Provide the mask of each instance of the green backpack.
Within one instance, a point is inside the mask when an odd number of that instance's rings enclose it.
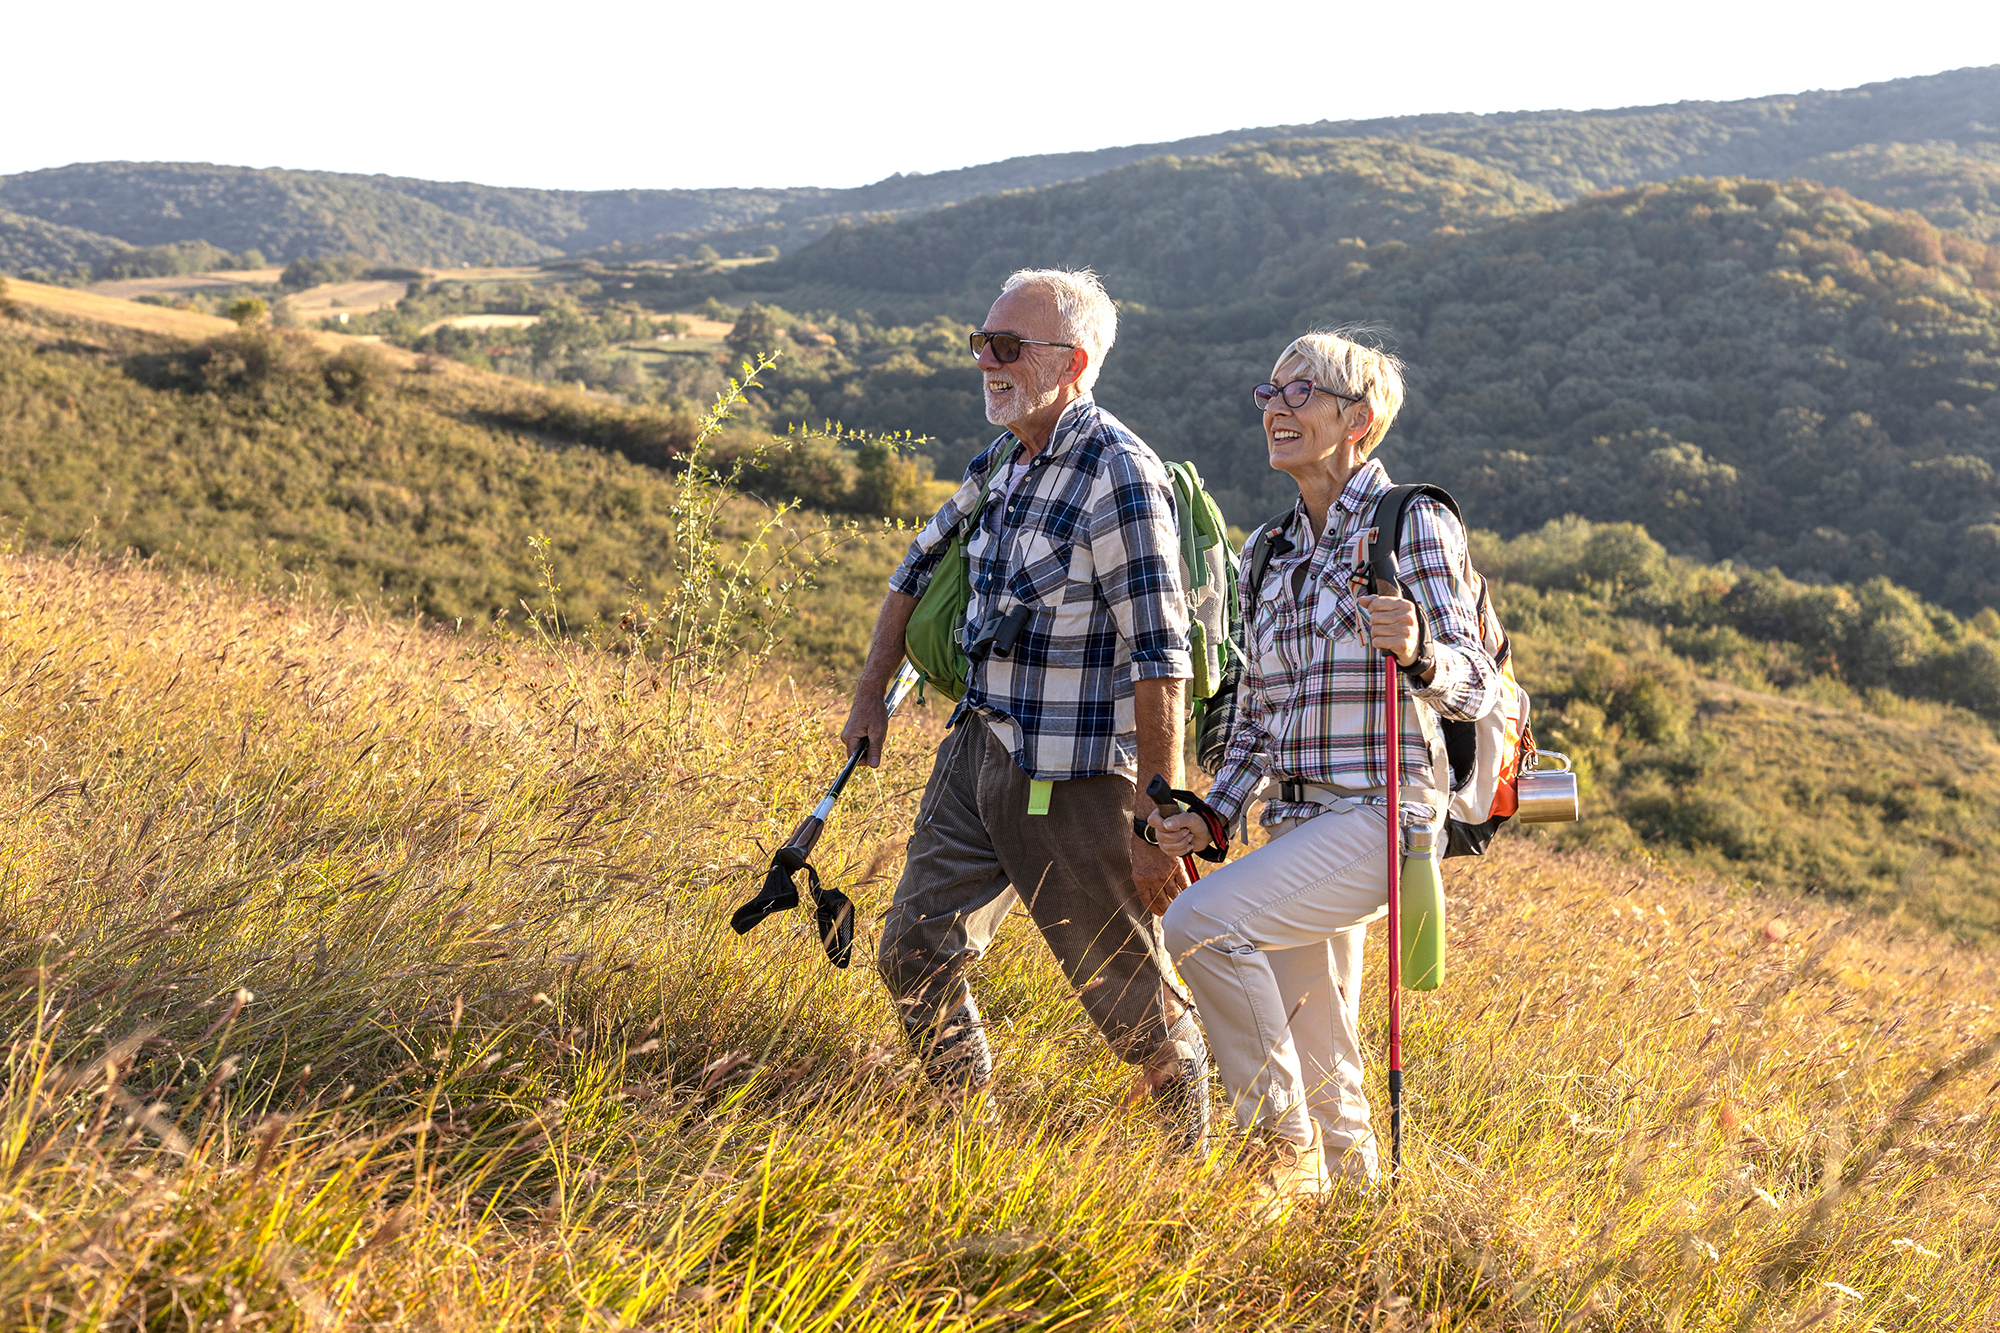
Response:
[[[1174,490],[1181,545],[1181,574],[1188,601],[1193,672],[1188,702],[1191,718],[1223,687],[1233,661],[1241,654],[1235,624],[1240,617],[1237,554],[1228,542],[1225,519],[1192,463],[1180,462],[1166,464]]]
[[[1189,695],[1189,717],[1198,717],[1203,705],[1220,690],[1239,651],[1234,631],[1238,610],[1236,554],[1228,543],[1224,518],[1192,463],[1168,463],[1167,469],[1174,492],[1180,547],[1182,584],[1188,595],[1194,680]],[[931,690],[957,701],[963,696],[971,667],[960,639],[971,595],[967,546],[970,530],[983,510],[991,480],[990,473],[976,508],[959,524],[906,628],[906,654]]]
[[[963,648],[960,632],[965,622],[971,594],[967,548],[969,531],[984,509],[992,477],[990,471],[973,512],[961,520],[948,548],[940,560],[906,627],[906,657],[917,669],[928,688],[954,701],[963,697],[971,666]]]

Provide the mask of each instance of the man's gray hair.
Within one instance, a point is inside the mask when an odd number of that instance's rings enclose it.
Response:
[[[1393,422],[1405,398],[1402,362],[1394,355],[1357,340],[1379,338],[1384,330],[1368,325],[1350,325],[1328,330],[1315,330],[1295,339],[1275,360],[1272,373],[1274,381],[1289,361],[1303,362],[1311,379],[1323,388],[1364,398],[1372,414],[1372,424],[1359,444],[1358,457],[1369,458]]]
[[[1105,355],[1116,340],[1117,310],[1097,274],[1087,267],[1079,270],[1053,269],[1024,269],[1014,272],[1003,285],[1002,296],[1025,286],[1047,290],[1054,302],[1063,340],[1084,348],[1088,356],[1087,367],[1078,381],[1079,389],[1088,393],[1095,384]]]

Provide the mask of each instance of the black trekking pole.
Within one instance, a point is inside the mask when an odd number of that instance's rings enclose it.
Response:
[[[863,738],[816,806],[775,853],[765,880],[757,895],[736,910],[730,923],[737,934],[745,934],[775,912],[797,907],[800,901],[794,878],[802,868],[807,874],[821,940],[830,961],[839,968],[850,965],[853,935],[853,903],[839,889],[825,889],[809,859],[844,788],[869,749],[868,739]],[[892,681],[883,702],[890,717],[920,679],[916,668],[906,660]]]

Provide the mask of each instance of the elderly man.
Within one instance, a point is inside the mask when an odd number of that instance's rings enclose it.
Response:
[[[968,686],[935,760],[879,947],[879,967],[932,1083],[954,1097],[984,1089],[993,1078],[989,1042],[966,976],[1016,902],[1023,902],[1090,1017],[1119,1059],[1144,1067],[1144,1083],[1186,1147],[1199,1147],[1207,1130],[1207,1054],[1191,1009],[1173,981],[1157,919],[1184,883],[1178,865],[1132,831],[1135,776],[1159,773],[1181,786],[1182,682],[1192,675],[1171,483],[1154,451],[1095,402],[1090,392],[1115,335],[1116,310],[1094,273],[1025,269],[1010,277],[971,344],[983,376],[987,419],[1007,430],[970,464],[961,487],[922,530],[891,579],[843,738],[879,763],[887,722],[881,698],[904,653],[905,631],[918,600],[961,523],[969,522]]]

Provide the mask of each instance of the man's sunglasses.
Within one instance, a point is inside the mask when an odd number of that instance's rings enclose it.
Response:
[[[1253,398],[1259,412],[1268,409],[1274,398],[1282,397],[1283,402],[1290,408],[1296,409],[1304,407],[1315,391],[1349,402],[1358,403],[1365,401],[1364,397],[1340,393],[1322,387],[1307,379],[1297,379],[1280,387],[1270,383],[1260,384],[1253,389]]]
[[[972,353],[976,357],[990,346],[997,361],[1003,364],[1012,364],[1018,360],[1024,345],[1033,345],[1074,348],[1074,344],[1027,339],[1007,333],[991,333],[982,330],[971,333],[969,341]]]

